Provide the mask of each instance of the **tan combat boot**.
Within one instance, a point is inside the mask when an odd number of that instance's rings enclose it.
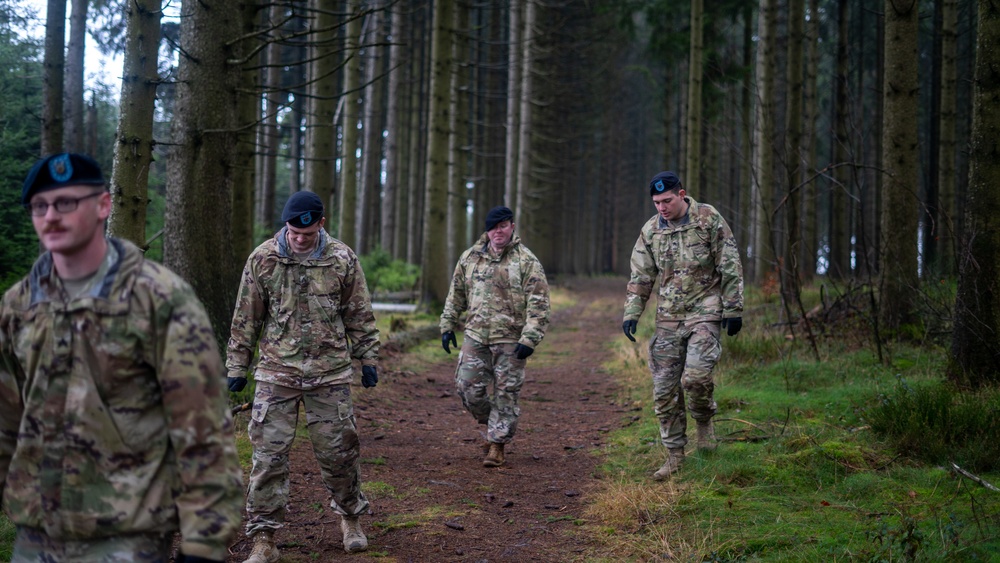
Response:
[[[483,462],[483,467],[500,467],[504,462],[504,443],[491,443],[490,446],[489,452]]]
[[[653,479],[657,481],[661,481],[669,479],[671,475],[679,470],[683,464],[685,455],[683,448],[668,449],[669,455],[666,461],[653,475]]]
[[[252,551],[249,557],[243,563],[275,563],[280,557],[280,553],[273,539],[273,532],[267,532],[263,531],[257,533],[252,536],[254,542]]]
[[[343,536],[343,543],[345,552],[350,553],[354,553],[364,551],[368,548],[368,541],[360,525],[359,516],[342,516],[341,524],[341,528]]]
[[[714,433],[713,423],[710,419],[706,421],[697,421],[697,449],[702,450],[711,451],[716,449],[717,445]]]

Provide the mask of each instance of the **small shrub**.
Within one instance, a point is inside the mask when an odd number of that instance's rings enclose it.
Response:
[[[989,390],[976,393],[960,392],[945,382],[940,382],[913,388],[901,377],[893,393],[880,395],[876,404],[868,409],[865,416],[875,433],[886,438],[896,450],[926,462],[939,463],[953,461],[964,468],[976,471],[990,471],[1000,468],[1000,399],[1000,390]]]
[[[380,247],[368,254],[360,257],[361,262],[369,288],[372,293],[379,292],[389,292],[410,290],[414,288],[419,278],[420,270],[418,266],[398,259],[393,259],[389,253]]]

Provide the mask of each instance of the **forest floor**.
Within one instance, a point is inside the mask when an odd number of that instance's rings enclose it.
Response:
[[[362,447],[362,479],[372,512],[361,520],[369,541],[369,551],[350,556],[343,552],[338,516],[332,512],[308,438],[301,432],[291,455],[291,498],[284,528],[275,535],[284,561],[377,560],[399,562],[567,561],[602,555],[602,548],[588,539],[586,529],[588,495],[601,486],[599,465],[608,433],[629,422],[630,409],[622,401],[613,376],[601,368],[611,354],[606,342],[621,335],[619,330],[624,291],[624,279],[574,279],[566,284],[572,303],[553,313],[547,337],[527,363],[526,378],[520,397],[521,416],[516,437],[506,448],[506,463],[498,468],[483,468],[484,426],[477,425],[463,407],[453,385],[457,354],[428,354],[427,350],[383,355],[377,389],[355,388],[354,399]],[[231,549],[230,562],[243,562],[252,546],[242,533]],[[236,424],[246,426],[244,413]]]

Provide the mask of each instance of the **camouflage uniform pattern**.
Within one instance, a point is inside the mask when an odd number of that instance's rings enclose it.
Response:
[[[354,419],[349,386],[353,378],[352,357],[365,365],[377,365],[380,341],[366,280],[358,258],[348,246],[321,230],[316,250],[302,262],[292,254],[286,240],[287,226],[255,250],[246,261],[233,320],[227,363],[230,377],[244,377],[251,361],[255,343],[259,345],[259,358],[254,373],[257,384],[249,430],[254,452],[247,498],[247,535],[280,529],[289,497],[288,454],[294,440],[299,401],[305,404],[310,438],[327,487],[333,496],[332,506],[339,514],[356,515],[366,512],[369,504],[360,491],[360,445]]]
[[[7,291],[0,306],[0,478],[3,509],[22,534],[22,549],[31,550],[30,529],[66,546],[117,537],[181,533],[181,549],[185,554],[223,560],[241,519],[242,473],[236,455],[220,357],[209,319],[190,285],[162,266],[146,259],[134,244],[108,238],[119,259],[81,296],[67,301],[61,280],[55,275],[51,254],[44,253],[26,278]]]
[[[282,527],[290,490],[288,460],[298,420],[299,403],[303,402],[311,443],[320,465],[323,482],[332,496],[331,506],[337,514],[354,516],[366,513],[369,505],[361,490],[359,441],[349,385],[331,385],[304,391],[258,381],[248,432],[253,448],[253,463],[247,500],[248,521],[245,532],[251,536],[260,531],[273,531]]]
[[[743,316],[743,277],[738,248],[729,226],[713,206],[699,203],[688,196],[690,221],[686,224],[671,228],[661,228],[659,215],[654,215],[643,227],[631,255],[631,277],[627,287],[624,320],[639,320],[657,280],[659,284],[656,324],[680,321],[692,322],[711,321]]]
[[[40,530],[29,528],[17,528],[13,549],[12,561],[76,563],[167,563],[172,541],[172,535],[158,534],[136,534],[103,538],[99,541],[88,540],[84,541],[55,541]]]
[[[535,349],[541,341],[548,323],[549,307],[549,288],[541,263],[529,249],[520,243],[516,234],[498,257],[489,252],[489,237],[484,233],[476,244],[462,254],[457,264],[439,325],[441,333],[457,330],[462,313],[469,312],[465,321],[464,336],[486,345],[502,343],[520,343]]]
[[[515,344],[498,344],[490,346],[481,344],[470,338],[465,338],[460,352],[456,374],[457,391],[465,407],[479,423],[487,425],[487,438],[490,443],[509,443],[516,431],[519,416],[518,397],[524,381],[526,360],[518,360],[514,354]],[[489,395],[491,383],[494,388],[493,397]]]
[[[255,344],[259,344],[259,358],[254,372],[255,380],[298,389],[310,389],[325,385],[350,383],[353,378],[352,356],[364,365],[378,365],[379,335],[364,274],[356,255],[348,246],[322,231],[316,250],[304,261],[298,260],[289,250],[285,236],[286,228],[282,228],[275,237],[263,243],[252,252],[245,264],[233,319],[226,363],[229,377],[245,377],[253,357]]]
[[[513,353],[518,343],[534,348],[541,342],[547,325],[550,305],[548,284],[540,261],[514,236],[498,257],[491,251],[488,235],[484,233],[475,245],[464,252],[458,262],[440,322],[441,333],[456,330],[461,315],[468,311],[464,331],[465,336],[456,371],[456,387],[466,409],[482,424],[488,424],[487,434],[489,442],[508,443],[515,434],[520,410],[517,403],[524,376],[525,360],[518,360]],[[494,391],[493,396],[488,395],[491,384]]]
[[[686,432],[685,393],[688,401],[687,407],[695,421],[709,421],[718,409],[713,398],[714,388],[712,372],[721,355],[720,327],[718,322],[687,323],[679,322],[668,326],[658,326],[649,346],[649,357],[648,364],[652,374],[654,389],[654,412],[659,421],[661,440],[666,448],[683,448],[687,443]]]

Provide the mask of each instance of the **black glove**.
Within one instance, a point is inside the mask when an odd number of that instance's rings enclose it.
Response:
[[[721,326],[723,328],[727,328],[727,334],[730,336],[734,336],[739,333],[742,327],[742,318],[740,317],[727,318],[722,319]]]
[[[636,340],[633,336],[637,330],[637,320],[625,320],[622,325],[623,331],[626,337],[633,342],[636,342]]]
[[[441,335],[442,346],[445,351],[450,354],[449,342],[457,348],[457,343],[454,331],[447,331]]]
[[[366,366],[368,365],[362,367],[362,386],[365,388],[376,387],[378,380],[377,370],[375,366]]]
[[[221,560],[215,560],[202,557],[198,556],[192,556],[179,553],[175,560],[175,563],[225,563]],[[229,378],[232,379],[246,379],[244,378]]]
[[[247,383],[247,377],[227,377],[227,383],[228,387],[231,392],[239,392],[243,390]]]
[[[522,344],[518,343],[515,348],[514,353],[518,360],[523,360],[529,357],[533,352],[533,348],[526,346]]]

